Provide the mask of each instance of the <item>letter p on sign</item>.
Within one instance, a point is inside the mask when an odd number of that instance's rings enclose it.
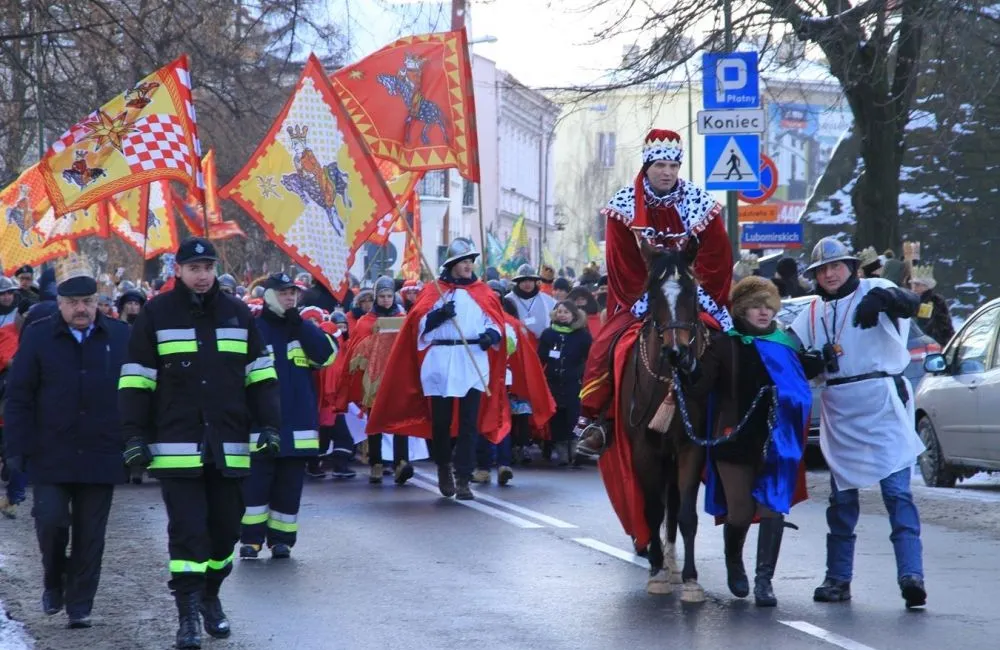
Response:
[[[715,77],[716,81],[716,102],[721,103],[727,103],[727,91],[741,91],[746,87],[748,78],[746,61],[739,59],[719,59],[716,63]]]

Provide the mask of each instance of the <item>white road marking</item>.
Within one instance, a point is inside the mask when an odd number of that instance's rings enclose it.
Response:
[[[506,509],[533,519],[555,528],[560,528],[564,529],[577,528],[577,526],[568,522],[559,519],[518,505],[479,491],[474,491],[477,500],[500,506]],[[415,474],[426,479],[430,482],[436,482],[436,477],[418,470]]]
[[[489,506],[473,501],[460,501],[456,500],[457,503],[496,518],[524,529],[535,529],[542,528],[542,525],[527,520]],[[408,483],[439,495],[438,486],[419,480],[413,479]]]
[[[595,539],[591,538],[573,538],[573,541],[581,545],[606,554],[618,559],[628,562],[645,569],[649,569],[649,563],[646,559]]]
[[[847,650],[876,650],[870,646],[857,642],[824,629],[803,621],[787,621],[779,620],[780,623],[828,643]]]

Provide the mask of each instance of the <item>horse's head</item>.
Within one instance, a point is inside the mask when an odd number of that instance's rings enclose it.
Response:
[[[648,316],[652,321],[660,340],[662,347],[669,348],[678,353],[691,346],[696,340],[699,328],[697,288],[697,282],[690,269],[690,252],[657,248],[642,240],[640,248],[648,269],[647,294],[650,302]]]

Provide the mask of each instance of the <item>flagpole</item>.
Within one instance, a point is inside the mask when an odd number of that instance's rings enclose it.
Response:
[[[482,183],[476,183],[477,190],[478,208],[479,228],[481,239],[481,250],[483,254],[483,277],[485,281],[486,271],[488,265],[486,233],[484,224]]]
[[[475,370],[483,385],[485,394],[489,397],[491,393],[488,383],[473,354],[471,347],[465,338],[454,317],[448,319],[453,324]],[[422,248],[418,246],[422,263],[424,267],[434,279],[432,283],[441,298],[445,298],[434,272],[426,257]],[[416,237],[411,225],[402,213],[400,206],[395,205],[393,209],[396,219],[402,218],[408,234],[416,242]],[[361,135],[357,134],[356,141],[362,145],[367,156],[374,160],[374,156],[368,143]],[[376,174],[379,183],[388,196],[393,196],[388,184],[381,174]]]

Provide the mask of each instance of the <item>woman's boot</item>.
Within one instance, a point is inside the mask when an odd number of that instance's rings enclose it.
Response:
[[[777,601],[772,586],[772,582],[779,553],[784,529],[784,519],[781,515],[774,517],[766,517],[761,519],[757,548],[756,571],[754,591],[755,604],[760,607],[776,607]]]
[[[749,584],[743,561],[743,549],[748,527],[737,528],[727,523],[724,527],[725,561],[727,572],[727,580],[729,588],[732,594],[740,598],[746,597],[749,593]]]

